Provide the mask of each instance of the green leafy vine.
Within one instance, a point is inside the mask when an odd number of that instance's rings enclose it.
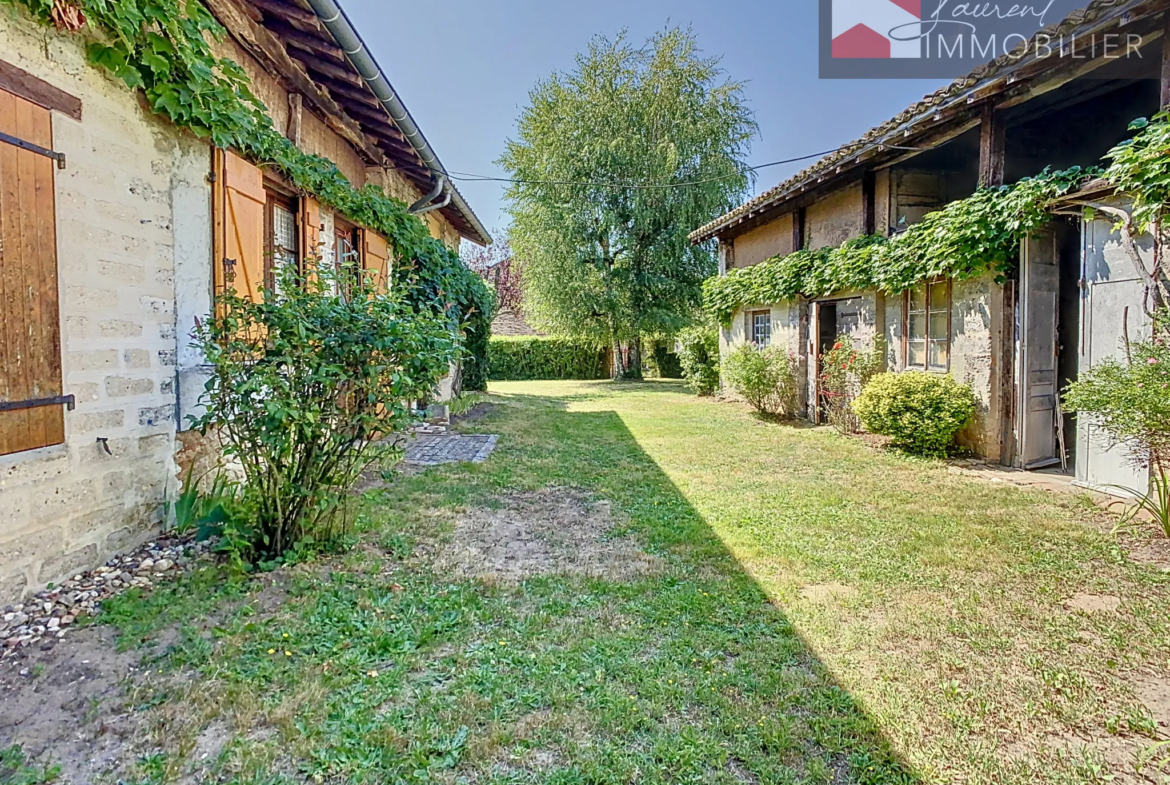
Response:
[[[981,189],[968,198],[951,203],[891,238],[874,235],[852,239],[835,248],[805,249],[708,279],[704,285],[704,304],[709,313],[726,326],[736,310],[748,305],[780,302],[800,296],[815,297],[838,291],[875,289],[892,293],[903,291],[923,281],[942,277],[962,280],[993,271],[1004,274],[1013,266],[1021,239],[1050,219],[1046,209],[1052,200],[1067,193],[1100,170],[1075,167],[1067,170],[1043,173],[1010,186]]]
[[[214,55],[211,42],[223,40],[227,32],[198,0],[74,0],[85,16],[93,38],[85,48],[90,61],[110,72],[132,89],[140,89],[154,112],[220,147],[234,149],[259,165],[273,167],[299,189],[353,221],[383,234],[392,246],[397,264],[395,284],[413,306],[443,312],[475,338],[468,342],[486,351],[486,339],[494,306],[494,296],[481,277],[467,268],[453,251],[431,236],[422,221],[408,212],[405,203],[389,197],[372,185],[356,189],[329,159],[301,151],[275,128],[263,103],[252,92],[248,76],[238,63]],[[52,24],[53,0],[5,0],[25,5],[42,24]],[[471,367],[483,363],[483,357],[466,357]]]

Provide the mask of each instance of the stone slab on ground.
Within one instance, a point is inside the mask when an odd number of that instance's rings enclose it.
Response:
[[[495,449],[499,436],[494,434],[421,433],[414,436],[406,445],[404,463],[417,466],[430,466],[465,461],[475,463],[483,463]]]

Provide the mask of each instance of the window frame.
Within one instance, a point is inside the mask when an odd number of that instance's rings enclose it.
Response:
[[[343,265],[339,255],[342,241],[348,242],[354,255],[354,264],[351,272],[354,279],[361,277],[364,266],[361,237],[361,233],[359,227],[335,213],[334,218],[333,241],[333,266],[339,282],[344,282],[351,285],[356,281],[343,279]],[[344,298],[349,296],[349,290],[338,292]]]
[[[951,366],[953,302],[952,280],[939,278],[927,281],[919,286],[906,290],[903,294],[902,334],[903,366],[904,370],[913,370],[934,373],[949,373]],[[924,347],[924,358],[922,364],[911,364],[910,359],[911,296],[916,289],[922,289],[925,320]],[[946,311],[946,333],[943,339],[932,337],[930,326],[932,307],[931,291],[940,284],[945,285]],[[930,350],[932,341],[944,340],[946,349],[946,366],[932,366],[930,362]]]
[[[767,310],[753,310],[748,313],[748,341],[760,349],[768,348],[771,344],[772,333],[771,314],[771,309]],[[756,319],[763,316],[767,331],[766,341],[762,344],[756,339]]]
[[[301,233],[298,199],[285,193],[280,189],[272,187],[272,183],[266,179],[264,185],[265,191],[264,220],[264,275],[265,289],[275,292],[277,288],[276,268],[275,219],[275,207],[279,206],[291,214],[293,233],[292,249],[281,249],[291,251],[298,277],[304,273],[300,247]]]

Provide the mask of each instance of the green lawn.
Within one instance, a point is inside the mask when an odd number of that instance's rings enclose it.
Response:
[[[463,427],[502,435],[488,464],[432,468],[366,494],[361,541],[345,555],[288,568],[255,584],[202,573],[151,598],[119,601],[105,617],[131,646],[181,624],[183,632],[159,664],[160,676],[136,684],[135,705],[145,719],[135,776],[139,782],[189,781],[451,783],[992,783],[1160,782],[1156,741],[1164,735],[1157,696],[1170,666],[1170,585],[1162,568],[1130,560],[1125,543],[1076,499],[964,479],[940,463],[882,454],[827,430],[758,422],[741,405],[697,399],[678,384],[496,383],[493,412]],[[462,578],[448,558],[460,518],[503,511],[550,485],[566,500],[574,487],[611,504],[615,528],[590,541],[587,529],[567,533],[566,548],[599,548],[612,561],[632,562],[631,548],[646,551],[641,570],[609,569],[608,577],[537,574],[520,581]]]

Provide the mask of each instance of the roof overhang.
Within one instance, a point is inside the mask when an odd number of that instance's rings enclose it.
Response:
[[[1142,34],[1145,45],[1163,36],[1166,0],[1095,0],[1088,7],[1036,33],[1077,43],[1072,57],[1037,57],[1032,42],[1020,44],[1015,53],[997,58],[944,87],[782,183],[689,234],[692,244],[733,236],[799,207],[801,199],[859,176],[859,170],[887,167],[940,145],[979,124],[982,114],[990,108],[1006,109],[1056,89],[1109,63],[1105,57],[1075,56],[1081,49],[1096,51],[1096,36],[1125,25],[1126,32]]]
[[[204,0],[231,36],[316,114],[355,149],[367,165],[394,168],[423,195],[433,190],[435,174],[368,86],[316,13],[302,0]],[[490,244],[492,238],[454,185],[448,185],[453,195],[450,204],[439,211],[462,237],[479,244]]]

